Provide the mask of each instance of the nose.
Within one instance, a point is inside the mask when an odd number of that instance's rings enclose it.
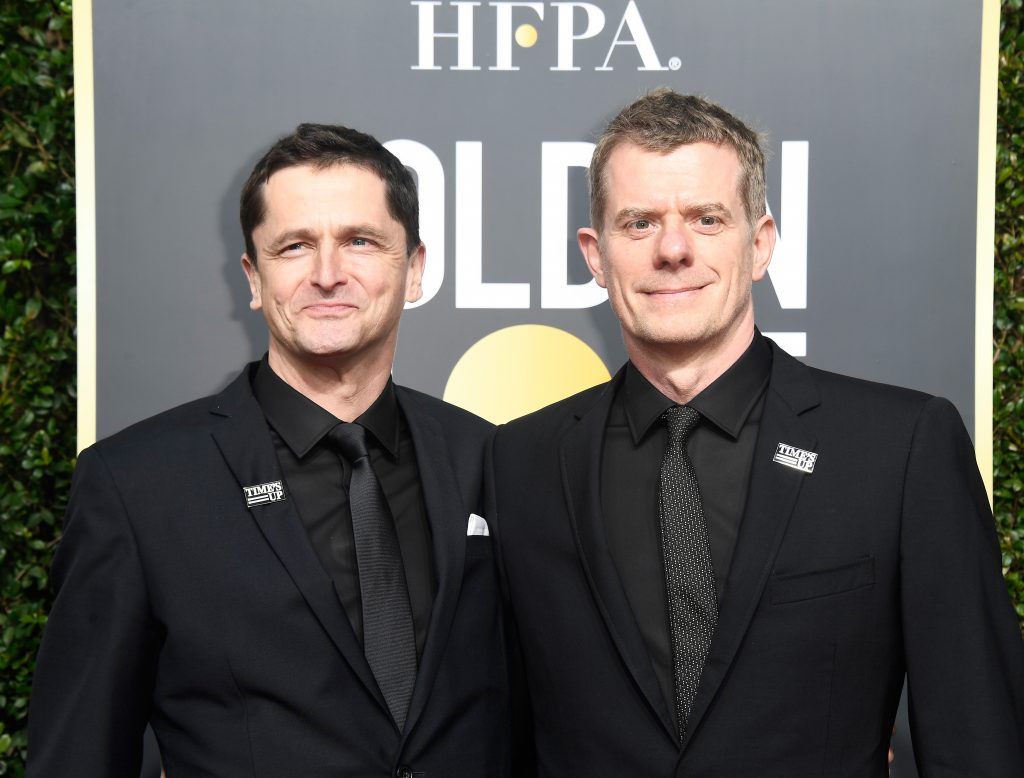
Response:
[[[660,233],[655,260],[656,266],[660,268],[685,264],[689,263],[692,259],[690,242],[687,234],[682,224],[678,224],[667,220],[663,225]]]
[[[328,292],[337,286],[347,283],[348,277],[343,252],[336,247],[330,246],[321,246],[313,257],[313,263],[310,274],[310,284]]]

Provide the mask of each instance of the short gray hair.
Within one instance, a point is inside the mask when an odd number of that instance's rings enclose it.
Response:
[[[621,144],[632,144],[651,152],[668,153],[683,145],[703,142],[729,146],[735,151],[740,163],[739,191],[751,226],[765,214],[765,155],[760,136],[743,122],[720,106],[697,96],[680,94],[672,89],[664,87],[651,91],[624,108],[614,117],[598,139],[589,170],[591,222],[594,229],[601,232],[607,199],[606,168],[612,152]]]

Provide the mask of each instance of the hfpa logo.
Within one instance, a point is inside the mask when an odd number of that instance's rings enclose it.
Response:
[[[411,5],[418,9],[418,63],[412,66],[413,70],[444,70],[438,62],[438,39],[454,39],[454,46],[447,44],[441,47],[448,70],[481,70],[475,59],[475,26],[482,16],[488,27],[492,24],[495,38],[494,61],[486,69],[497,71],[516,71],[521,69],[513,63],[513,41],[521,48],[531,48],[540,35],[532,22],[545,22],[545,13],[555,17],[556,63],[548,68],[553,71],[578,71],[582,69],[574,63],[576,42],[598,38],[606,28],[605,12],[595,4],[586,2],[486,2],[487,9],[478,16],[477,9],[485,3],[473,0],[412,0]],[[678,57],[671,57],[664,66],[657,54],[635,0],[629,0],[607,45],[602,63],[593,68],[597,71],[611,71],[613,58],[621,64],[624,55],[619,55],[620,50],[633,49],[637,71],[679,70],[681,63]]]

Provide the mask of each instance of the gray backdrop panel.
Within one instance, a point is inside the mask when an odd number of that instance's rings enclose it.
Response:
[[[241,0],[172,3],[96,1],[95,9],[98,303],[98,425],[101,436],[169,406],[212,392],[266,346],[260,315],[251,313],[238,259],[243,249],[236,216],[238,188],[257,157],[274,140],[304,120],[349,123],[387,140],[407,137],[431,148],[445,168],[445,282],[431,302],[407,312],[395,370],[402,381],[439,395],[457,358],[483,334],[510,324],[532,322],[556,325],[584,338],[613,371],[625,354],[607,303],[583,311],[540,308],[540,158],[542,142],[591,140],[612,112],[645,89],[664,84],[715,98],[769,134],[769,201],[786,236],[786,213],[778,213],[780,143],[789,140],[809,141],[807,308],[782,310],[769,281],[755,288],[761,329],[807,332],[807,361],[818,366],[940,393],[952,398],[972,427],[975,209],[980,5],[923,0],[766,3],[734,0],[713,3],[640,1],[636,6],[662,65],[678,56],[679,70],[643,71],[634,46],[616,46],[606,71],[599,71],[627,3],[607,2],[605,30],[574,48],[579,72],[555,72],[556,8],[546,3],[543,22],[530,9],[514,9],[513,24],[533,22],[540,35],[533,49],[511,46],[516,72],[488,71],[495,60],[495,8],[475,7],[474,71],[454,71],[456,40],[435,40],[436,71],[418,70],[417,8],[410,3],[311,0],[258,7]],[[482,143],[483,279],[531,283],[529,310],[475,310],[454,308],[455,141]],[[570,173],[569,235],[587,219],[583,171]],[[436,32],[456,31],[455,9],[446,3],[436,8]],[[584,281],[585,271],[572,244],[569,280]]]

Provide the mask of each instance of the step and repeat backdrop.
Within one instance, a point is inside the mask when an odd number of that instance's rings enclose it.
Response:
[[[374,134],[416,171],[427,262],[424,298],[405,312],[394,371],[396,380],[470,408],[495,421],[506,420],[605,379],[624,360],[624,350],[604,293],[590,279],[576,246],[575,230],[588,221],[586,173],[596,134],[621,105],[663,84],[719,102],[764,133],[769,153],[767,204],[778,222],[779,242],[768,278],[754,288],[759,326],[786,349],[816,366],[942,394],[954,400],[978,441],[983,471],[988,471],[991,395],[989,357],[997,3],[874,0],[515,2],[504,0],[294,0],[278,3],[135,0],[76,1],[80,245],[80,446],[172,405],[214,392],[267,347],[262,315],[252,312],[239,258],[244,248],[237,217],[239,188],[256,160],[273,141],[304,121],[343,123]]]
[[[166,408],[216,390],[267,347],[262,315],[249,311],[237,212],[238,190],[255,161],[272,142],[304,121],[344,123],[382,139],[417,174],[427,255],[425,295],[405,313],[394,372],[397,380],[503,421],[606,378],[624,360],[624,349],[604,292],[591,281],[576,245],[575,230],[587,222],[586,169],[596,135],[616,110],[648,89],[664,85],[717,100],[765,134],[770,154],[768,204],[778,223],[779,242],[768,278],[754,288],[759,326],[812,365],[947,395],[975,427],[976,285],[980,264],[991,264],[991,223],[979,223],[979,149],[994,139],[980,136],[984,2],[935,3],[930,0],[786,0],[535,2],[447,0],[298,0],[286,3],[96,0],[91,4],[93,72],[78,79],[79,92],[91,88],[92,126],[79,126],[96,159],[93,181],[82,165],[79,183],[96,197],[79,215],[95,233],[94,249],[82,242],[84,316],[94,294],[94,322],[83,322],[83,337],[94,338],[95,363],[83,365],[83,444]]]

